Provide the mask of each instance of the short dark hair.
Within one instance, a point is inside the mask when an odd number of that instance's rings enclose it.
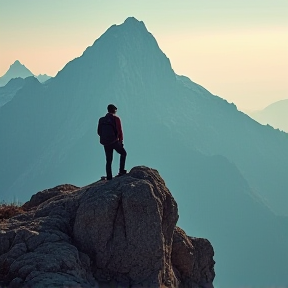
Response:
[[[117,107],[115,105],[111,104],[110,103],[107,107],[108,112],[111,113],[115,113],[117,111]]]

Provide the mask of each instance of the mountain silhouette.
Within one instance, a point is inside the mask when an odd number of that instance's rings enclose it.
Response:
[[[16,60],[9,68],[7,72],[1,77],[0,78],[0,86],[5,86],[11,79],[20,77],[21,78],[25,78],[31,76],[33,76],[33,73],[22,64],[21,64],[19,60]]]
[[[50,79],[52,77],[46,74],[40,74],[36,76],[35,76],[38,80],[41,84],[42,83]]]
[[[35,192],[64,183],[72,183],[81,187],[98,179],[105,171],[104,150],[100,145],[96,129],[98,118],[106,113],[107,104],[114,103],[117,107],[124,127],[124,143],[128,153],[127,166],[132,167],[140,164],[155,167],[163,176],[169,188],[178,193],[174,195],[180,207],[180,224],[189,234],[210,239],[215,250],[216,266],[216,286],[225,287],[284,285],[288,282],[287,222],[288,180],[288,135],[270,127],[261,125],[243,113],[237,110],[236,106],[214,95],[188,78],[174,73],[169,60],[161,50],[152,34],[147,31],[144,23],[129,17],[123,24],[112,26],[84,52],[82,56],[71,61],[53,78],[42,85],[34,77],[7,103],[0,110],[0,135],[3,140],[0,144],[1,174],[0,191],[4,200],[14,198],[24,201]]]
[[[3,86],[5,86],[11,79],[18,78],[22,78],[24,79],[30,76],[35,76],[41,83],[46,81],[51,78],[51,77],[45,74],[44,75],[40,74],[37,76],[32,73],[29,69],[24,66],[26,65],[21,64],[19,60],[16,60],[10,67],[6,73],[1,77],[0,78],[0,87]]]
[[[0,87],[0,107],[4,105],[8,102],[12,100],[12,99],[19,90],[24,86],[25,80],[25,79],[18,77],[19,78],[14,78],[9,81],[4,87]]]
[[[271,104],[264,109],[262,110],[249,113],[250,116],[261,124],[266,125],[268,124],[275,128],[277,128],[288,133],[288,99],[284,99]]]

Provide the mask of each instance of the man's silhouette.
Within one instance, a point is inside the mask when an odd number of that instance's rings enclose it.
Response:
[[[116,150],[120,155],[120,167],[118,176],[122,176],[122,175],[126,174],[125,165],[126,156],[127,154],[123,146],[123,133],[122,128],[121,121],[119,117],[115,115],[117,111],[117,107],[110,103],[107,108],[108,112],[105,116],[100,118],[98,124],[97,132],[100,137],[100,142],[104,147],[106,158],[106,170],[107,180],[112,180],[112,170],[113,150]]]

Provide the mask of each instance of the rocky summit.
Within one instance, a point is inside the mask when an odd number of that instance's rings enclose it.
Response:
[[[81,188],[71,185],[61,185],[54,188],[42,191],[32,196],[30,200],[22,206],[24,212],[1,222],[0,245],[0,286],[5,287],[118,287],[178,287],[209,288],[213,287],[214,271],[213,248],[207,239],[188,237],[183,230],[176,226],[178,215],[177,204],[157,171],[146,167],[134,167],[129,173],[121,177],[117,177],[110,181],[100,181]]]

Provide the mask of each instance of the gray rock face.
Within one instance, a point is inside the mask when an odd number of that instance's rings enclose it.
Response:
[[[177,204],[157,171],[146,167],[135,167],[126,175],[107,182],[100,181],[80,189],[72,185],[63,185],[37,193],[24,206],[27,212],[16,216],[1,223],[0,244],[0,280],[2,284],[11,287],[150,287],[213,287],[214,271],[213,248],[207,240],[188,237],[185,232],[176,226],[178,218]]]
[[[191,237],[187,236],[183,230],[178,227],[175,227],[173,238],[173,247],[171,256],[173,265],[180,275],[182,287],[199,287],[196,285],[200,285],[200,287],[209,288],[213,287],[212,283],[215,276],[214,267],[215,262],[213,260],[214,253],[213,248],[209,241],[207,239]]]

